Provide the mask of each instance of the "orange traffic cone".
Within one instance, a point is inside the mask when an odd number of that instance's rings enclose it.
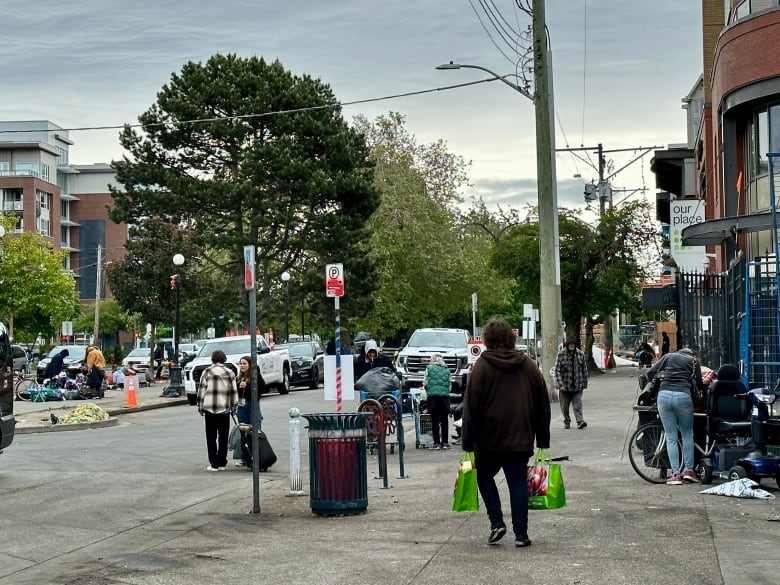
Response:
[[[138,404],[136,394],[136,376],[127,376],[127,401],[126,408],[137,408]]]

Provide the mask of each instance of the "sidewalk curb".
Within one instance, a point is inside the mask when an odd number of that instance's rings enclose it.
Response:
[[[57,432],[81,430],[112,427],[118,425],[119,420],[117,417],[120,415],[128,414],[180,405],[188,405],[187,398],[183,399],[170,399],[166,402],[153,403],[132,408],[125,407],[105,409],[110,418],[107,420],[84,423],[64,424],[37,423],[33,424],[26,424],[22,426],[17,425],[14,432],[15,435],[31,434],[49,432]]]

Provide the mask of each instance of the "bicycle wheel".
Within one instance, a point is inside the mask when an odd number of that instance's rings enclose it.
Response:
[[[30,387],[34,388],[37,384],[35,378],[30,378],[22,377],[17,380],[15,387],[15,394],[17,400],[25,401],[29,401],[31,398]]]
[[[633,433],[629,443],[629,459],[633,468],[641,478],[651,483],[664,483],[670,474],[670,465],[666,447],[666,434],[660,421],[654,421],[641,426]]]

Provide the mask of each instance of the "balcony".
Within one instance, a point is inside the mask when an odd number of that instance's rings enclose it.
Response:
[[[3,212],[23,212],[24,208],[23,201],[3,201]]]

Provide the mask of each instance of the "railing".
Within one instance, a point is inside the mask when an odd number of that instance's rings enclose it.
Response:
[[[23,201],[5,201],[3,204],[3,210],[7,212],[10,211],[24,211],[24,206]]]

